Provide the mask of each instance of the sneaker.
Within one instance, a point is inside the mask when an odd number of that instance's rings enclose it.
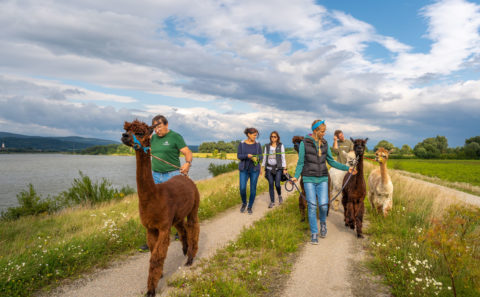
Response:
[[[252,209],[250,206],[247,210],[249,215],[252,215],[253,213]]]
[[[312,234],[311,237],[311,241],[310,243],[314,245],[318,245],[318,235],[316,234]]]
[[[278,196],[279,204],[282,204],[283,203],[283,199],[282,196]]]
[[[242,204],[242,206],[240,210],[241,213],[244,213],[247,205],[246,204]]]
[[[320,236],[321,238],[325,238],[327,234],[327,229],[326,224],[325,222],[321,222],[320,225],[321,229],[320,232]]]
[[[269,208],[271,208],[276,205],[275,204],[274,202],[270,202],[269,206],[267,207]]]
[[[148,245],[146,244],[143,245],[138,248],[138,250],[141,252],[148,252],[149,250]]]
[[[175,235],[175,241],[178,241],[179,240],[179,236],[178,231]]]

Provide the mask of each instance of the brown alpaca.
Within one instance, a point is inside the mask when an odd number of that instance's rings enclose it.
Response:
[[[366,194],[366,185],[363,172],[363,156],[368,138],[364,139],[357,139],[353,140],[351,137],[351,140],[354,144],[354,151],[358,161],[356,169],[357,169],[357,174],[352,176],[343,190],[342,202],[344,209],[344,216],[345,226],[349,226],[352,230],[356,228],[357,238],[363,238],[362,229],[364,210],[364,201]],[[350,175],[348,173],[344,179],[343,184],[345,184]]]
[[[301,193],[298,198],[299,202],[299,208],[301,216],[301,222],[305,221],[306,217],[306,210],[307,206],[306,195],[306,191],[305,193],[303,178],[300,179]],[[299,152],[300,143],[303,141],[304,137],[302,136],[295,136],[292,138],[292,142],[297,153]],[[330,173],[328,176],[328,190],[329,200],[330,202],[331,194],[331,184]],[[329,209],[328,207],[327,216],[328,214]]]
[[[387,163],[390,151],[388,151],[381,146],[376,152],[376,156],[375,160],[380,164],[380,168],[378,168],[371,172],[368,178],[369,190],[369,198],[372,208],[373,212],[381,213],[385,217],[392,208],[393,200],[393,185],[390,177],[387,170]]]
[[[146,152],[150,145],[150,136],[154,129],[141,121],[136,120],[131,123],[125,122],[124,126],[125,132],[122,136],[123,144],[136,148],[136,176],[139,201],[139,210],[141,222],[147,230],[147,244],[151,252],[149,272],[147,285],[148,289],[146,296],[155,296],[155,292],[158,282],[163,275],[163,267],[170,241],[170,231],[173,224],[180,235],[184,255],[189,255],[185,265],[191,265],[198,249],[199,225],[198,213],[199,203],[199,192],[193,181],[186,176],[178,175],[161,184],[155,184],[152,175],[150,152]],[[134,137],[140,142],[141,146],[134,143]]]

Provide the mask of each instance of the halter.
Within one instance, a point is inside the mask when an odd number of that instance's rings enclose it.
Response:
[[[147,154],[148,154],[148,150],[150,150],[150,147],[144,147],[136,137],[135,134],[132,134],[134,145],[133,143],[133,148],[136,150],[140,149],[144,149],[142,150]]]

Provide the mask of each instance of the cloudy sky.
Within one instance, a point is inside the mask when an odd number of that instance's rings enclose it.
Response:
[[[278,130],[288,146],[292,135],[305,135],[314,119],[326,119],[330,142],[334,129],[343,129],[346,137],[370,137],[370,148],[383,138],[399,146],[406,144],[413,146],[424,138],[444,135],[452,147],[463,145],[466,138],[480,134],[480,1],[449,0],[361,1],[258,0],[226,1],[207,0],[195,1],[173,0],[150,1],[88,0],[78,1],[56,0],[0,0],[0,131],[41,136],[80,136],[119,140],[124,122],[137,118],[148,121],[158,113],[168,117],[171,129],[181,133],[189,144],[199,144],[204,141],[244,139],[243,128],[253,126],[260,130],[263,143],[271,130]]]

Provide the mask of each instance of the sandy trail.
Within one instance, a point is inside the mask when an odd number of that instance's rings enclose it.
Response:
[[[60,287],[43,296],[79,297],[84,296],[94,297],[99,296],[106,297],[110,296],[115,297],[142,296],[146,290],[150,253],[142,253],[131,257],[125,261],[115,263],[109,268],[98,271],[75,281],[71,284]],[[218,248],[222,247],[230,241],[235,240],[244,228],[248,228],[254,222],[262,218],[268,210],[268,204],[270,200],[268,192],[256,197],[252,215],[239,212],[239,207],[232,208],[210,220],[202,222],[200,228],[199,249],[194,264],[198,259],[212,256]],[[185,264],[186,258],[181,251],[181,242],[171,240],[164,266],[164,276],[160,281],[157,288],[157,297],[165,287],[167,279],[176,271]]]

